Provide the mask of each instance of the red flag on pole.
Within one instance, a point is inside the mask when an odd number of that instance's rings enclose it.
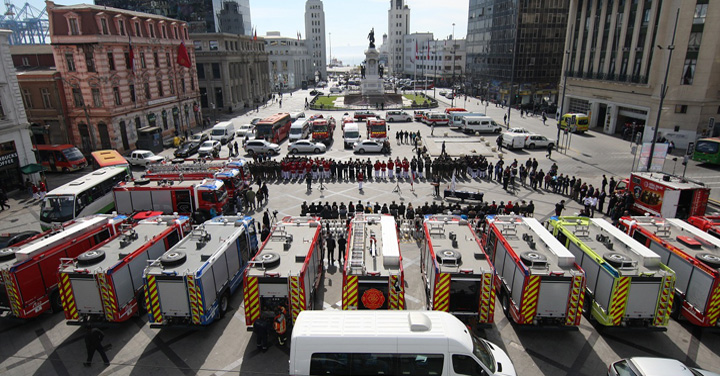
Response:
[[[128,32],[128,37],[129,43],[128,47],[129,51],[129,64],[128,69],[130,69],[134,75],[135,72],[134,61],[134,53],[133,46],[131,40],[129,30]]]
[[[182,41],[178,48],[177,64],[184,67],[189,68],[191,67],[191,63],[190,58],[188,52],[184,43],[184,41]]]
[[[256,41],[257,39],[257,31],[255,28],[253,39],[254,40]]]
[[[429,39],[427,42],[427,58],[429,61],[430,57],[430,48]]]
[[[415,61],[419,60],[418,59],[418,43],[416,39],[415,57]]]

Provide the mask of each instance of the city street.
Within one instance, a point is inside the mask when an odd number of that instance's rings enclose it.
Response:
[[[150,329],[145,316],[105,328],[105,342],[114,344],[109,353],[111,365],[105,369],[97,358],[91,369],[83,367],[85,352],[82,328],[65,325],[63,314],[45,315],[31,321],[0,320],[0,331],[4,339],[0,344],[0,373],[12,375],[38,374],[79,375],[101,374],[112,375],[222,375],[227,374],[256,375],[287,375],[289,346],[273,346],[265,353],[256,350],[253,335],[245,326],[242,291],[238,290],[231,300],[231,314],[208,327],[186,328]],[[624,357],[637,356],[659,356],[676,358],[690,365],[720,372],[720,336],[715,332],[694,327],[687,323],[671,320],[666,332],[648,332],[641,329],[612,329],[601,331],[584,317],[578,331],[560,331],[517,327],[508,321],[498,303],[495,310],[495,324],[479,331],[481,335],[501,347],[509,354],[519,375],[604,375],[610,363]],[[316,182],[308,192],[304,182],[268,182],[270,203],[258,211],[247,213],[259,221],[265,209],[278,212],[278,218],[288,215],[299,215],[302,202],[319,202],[406,203],[416,207],[441,200],[433,198],[433,187],[424,178],[413,182],[392,180],[366,181],[361,192],[354,181],[326,181],[322,190]],[[548,170],[554,162],[559,166],[559,173],[569,174],[599,188],[603,175],[619,180],[628,177],[634,160],[629,142],[591,129],[585,134],[572,135],[569,148],[553,151],[552,158],[546,158],[546,149],[503,151],[502,158],[509,164],[515,159],[522,164],[529,158],[536,158],[540,169]],[[542,189],[534,190],[523,187],[509,193],[496,181],[481,181],[458,178],[455,189],[485,192],[485,201],[534,201],[536,218],[542,223],[552,215],[557,201],[566,200],[565,216],[580,212],[581,205],[564,197]],[[415,153],[411,144],[397,144],[394,133],[399,130],[419,131],[431,154],[445,142],[449,156],[459,156],[452,145],[459,142],[487,143],[494,148],[497,135],[468,135],[443,127],[436,127],[432,137],[430,127],[418,122],[406,123],[390,123],[389,133],[393,156],[412,158]],[[407,308],[424,310],[426,300],[419,267],[421,243],[403,238],[401,249],[405,271]],[[39,203],[22,192],[11,197],[9,210],[0,212],[0,233],[39,228]],[[316,305],[329,309],[340,309],[342,274],[337,265],[328,265]],[[344,149],[339,123],[344,111],[308,111],[306,117],[319,112],[339,120],[333,143],[324,154],[308,156],[341,160],[354,159],[387,160],[387,156],[375,154],[357,155]],[[282,95],[282,109],[277,102],[240,116],[246,122],[280,112],[302,111],[309,89]],[[524,128],[552,139],[557,137],[556,121],[550,118],[544,126],[540,117],[521,117],[519,112],[512,110],[510,126]],[[690,161],[685,176],[702,181],[712,188],[711,199],[720,199],[720,170]],[[473,112],[484,112],[501,124],[508,109],[482,104],[475,98],[458,97],[454,104]],[[91,171],[87,168],[80,172],[65,174],[48,174],[49,190]],[[664,171],[683,174],[681,149],[667,158]],[[437,95],[441,111],[450,106],[450,100]],[[275,160],[287,155],[287,140],[280,144],[282,152]],[[496,151],[488,160],[496,163],[500,154]],[[231,119],[232,115],[218,114],[218,120]],[[162,154],[172,159],[172,149],[166,149]],[[451,186],[450,180],[441,182],[441,189]],[[228,149],[224,146],[220,157],[227,157]],[[142,171],[135,167],[134,174],[138,177]]]

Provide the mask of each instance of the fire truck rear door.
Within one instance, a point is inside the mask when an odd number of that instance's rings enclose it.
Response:
[[[79,312],[87,314],[91,313],[102,314],[103,312],[103,308],[99,289],[94,277],[94,274],[72,274],[70,277],[70,281],[75,299],[76,306]]]
[[[678,205],[681,193],[681,190],[674,190],[666,189],[662,199],[663,201],[661,209],[661,216],[668,218],[674,218],[676,215],[678,209]]]
[[[480,298],[479,293],[480,293],[481,279],[477,278],[459,278],[455,275],[451,275],[449,311],[455,314],[460,313],[477,314],[478,310],[478,306]]]
[[[156,278],[161,308],[161,313],[166,316],[175,317],[187,317],[190,315],[189,306],[189,300],[186,286],[181,277],[171,277],[157,276]]]
[[[569,278],[555,279],[541,279],[537,311],[536,315],[542,317],[563,317],[567,309],[571,279]]]
[[[662,280],[661,278],[646,278],[634,277],[631,282],[625,314],[632,318],[654,318],[656,307]]]

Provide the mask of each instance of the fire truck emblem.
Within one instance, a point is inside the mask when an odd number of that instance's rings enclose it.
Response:
[[[366,309],[377,309],[383,306],[385,300],[384,296],[382,292],[378,290],[373,288],[365,291],[362,296],[361,300]]]

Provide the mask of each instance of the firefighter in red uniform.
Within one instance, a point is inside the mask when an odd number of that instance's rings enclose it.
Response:
[[[374,165],[375,177],[375,178],[377,181],[380,177],[380,173],[381,165],[379,161],[376,161]]]
[[[387,164],[385,161],[381,161],[380,165],[381,167],[381,175],[384,180],[386,177]]]
[[[324,178],[326,179],[330,179],[330,164],[329,160],[323,159],[324,174]]]
[[[286,334],[287,330],[287,323],[285,314],[286,310],[284,306],[280,306],[280,307],[276,309],[276,315],[273,322],[275,331],[276,331],[278,339],[278,343],[283,346],[287,338]]]
[[[359,191],[363,191],[363,187],[364,175],[361,169],[359,171],[356,176],[359,186]]]
[[[394,169],[394,163],[392,159],[390,158],[387,163],[388,173],[389,179],[393,179]]]
[[[403,177],[404,179],[408,179],[409,177],[409,161],[406,159],[408,158],[404,158],[402,162]]]

